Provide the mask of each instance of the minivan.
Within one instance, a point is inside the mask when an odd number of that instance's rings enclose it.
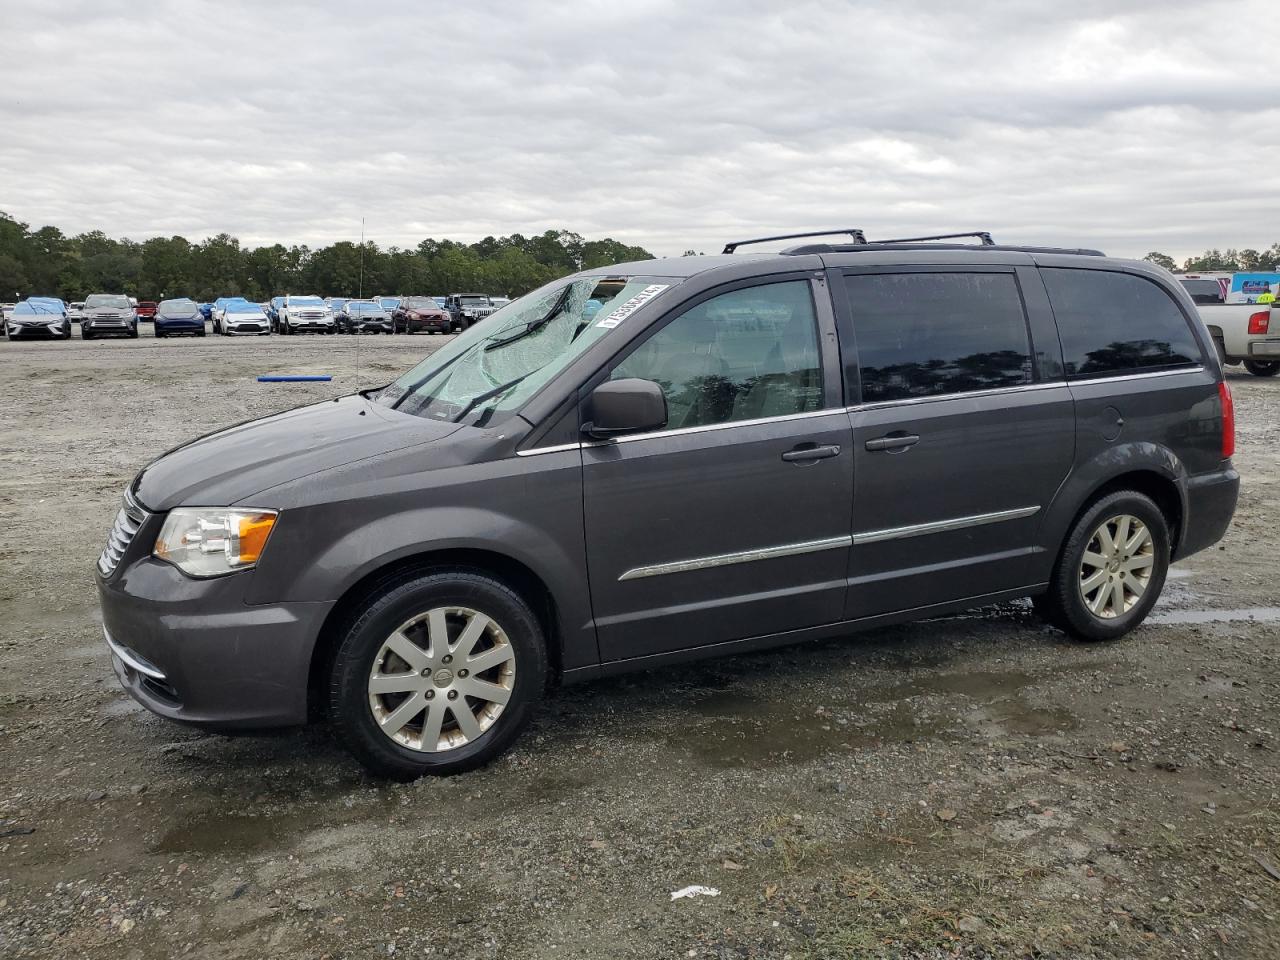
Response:
[[[105,636],[120,683],[139,702],[161,716],[221,731],[292,725],[326,717],[355,756],[377,774],[398,778],[462,771],[501,754],[529,722],[531,707],[554,685],[713,655],[775,647],[1026,596],[1046,619],[1081,641],[1111,641],[1140,625],[1159,596],[1170,564],[1221,539],[1238,496],[1231,394],[1189,294],[1162,268],[1085,251],[918,239],[870,243],[858,232],[849,244],[810,241],[778,252],[660,259],[581,271],[515,300],[390,383],[221,430],[170,450],[130,482],[97,567]]]

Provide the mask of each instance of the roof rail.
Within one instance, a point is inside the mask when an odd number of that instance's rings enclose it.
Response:
[[[870,241],[875,244],[909,243],[967,238],[978,238],[983,246],[992,246],[996,245],[990,233],[985,231],[904,238]]]
[[[864,232],[858,228],[847,228],[812,232],[788,234],[744,240],[727,243],[723,250],[723,254],[732,254],[740,246],[783,240],[848,234],[854,243],[863,244],[867,243]]]

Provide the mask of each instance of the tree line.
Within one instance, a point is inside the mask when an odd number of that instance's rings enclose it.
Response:
[[[1238,249],[1229,248],[1224,251],[1216,249],[1207,250],[1201,255],[1187,258],[1180,268],[1172,257],[1157,251],[1147,254],[1144,259],[1168,270],[1188,273],[1213,271],[1234,272],[1269,272],[1280,270],[1280,241],[1261,251],[1251,248]]]
[[[77,301],[94,292],[126,293],[144,301],[186,296],[202,301],[239,295],[255,301],[290,292],[335,296],[414,293],[433,296],[468,291],[515,297],[573,271],[653,257],[647,250],[611,239],[589,240],[567,230],[549,230],[537,236],[488,237],[472,244],[426,238],[411,249],[341,241],[315,250],[304,245],[247,247],[225,232],[196,243],[178,235],[139,241],[111,238],[99,230],[68,237],[53,225],[34,228],[0,212],[0,301],[42,295]]]

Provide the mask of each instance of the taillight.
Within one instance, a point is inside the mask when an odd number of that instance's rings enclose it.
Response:
[[[1253,335],[1268,334],[1269,328],[1270,310],[1255,313],[1250,316],[1248,322],[1248,334]]]
[[[1235,418],[1233,401],[1230,389],[1225,381],[1220,381],[1218,385],[1221,407],[1221,420],[1222,436],[1221,447],[1223,460],[1233,457],[1235,442]]]

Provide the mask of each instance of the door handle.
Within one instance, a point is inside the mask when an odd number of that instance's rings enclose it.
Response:
[[[905,450],[919,442],[920,436],[896,432],[882,437],[869,440],[865,442],[865,449],[869,451],[884,451],[891,452]]]
[[[810,462],[839,456],[841,449],[839,445],[801,445],[780,455],[782,460],[788,462]]]

